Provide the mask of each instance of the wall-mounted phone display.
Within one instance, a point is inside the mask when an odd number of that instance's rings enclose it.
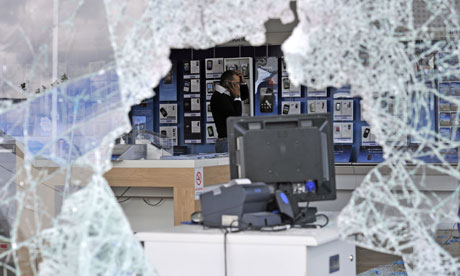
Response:
[[[285,94],[293,88],[284,62],[273,58],[278,63],[271,63],[271,57],[261,59],[257,58],[254,64],[251,58],[224,58],[193,60],[183,60],[173,64],[172,70],[166,74],[160,83],[157,94],[159,98],[147,107],[139,105],[133,115],[147,116],[146,126],[155,131],[165,131],[163,124],[172,124],[177,125],[177,131],[181,132],[179,144],[183,146],[184,119],[199,118],[194,121],[201,121],[201,142],[206,142],[211,130],[206,127],[213,121],[209,103],[221,73],[227,69],[237,70],[242,72],[252,90],[251,96],[253,101],[244,105],[252,108],[254,115],[294,114],[298,112],[311,114],[329,112],[333,114],[336,146],[349,147],[353,140],[353,157],[350,162],[356,162],[356,149],[360,147],[368,148],[374,146],[376,129],[371,129],[365,121],[362,100],[351,97],[349,85],[338,89],[330,87],[326,89],[307,87],[302,88],[305,92],[301,98],[291,98],[295,94]],[[459,106],[445,100],[440,96],[432,103],[436,110],[433,114],[434,128],[443,136],[452,139],[460,139],[460,131],[456,131],[455,125],[457,118],[451,115],[457,112]],[[393,115],[397,119],[398,111],[404,107],[405,103],[398,102],[389,96],[376,104],[367,106],[367,113],[373,114],[377,111]],[[453,80],[436,83],[441,94],[460,98],[460,81]],[[413,139],[421,137],[399,137],[395,134],[393,139],[399,139],[402,146],[417,142]],[[213,146],[202,146],[192,148],[192,151],[209,151]],[[354,132],[351,136],[350,128],[342,123],[353,123]],[[177,110],[182,108],[181,113],[184,118],[177,118],[178,114]],[[175,110],[168,108],[168,104],[175,104]],[[153,111],[157,112],[158,120],[154,120]],[[177,71],[183,72],[185,76],[177,76]],[[200,72],[206,72],[206,77],[200,76]],[[176,61],[183,54],[175,55]],[[151,115],[139,112],[147,112],[147,108]],[[138,124],[141,129],[144,124]],[[212,75],[215,71],[220,73]],[[196,130],[198,123],[194,125]]]
[[[345,99],[347,100],[339,99],[334,99],[333,106],[333,119],[336,120],[343,120],[352,121],[353,119],[353,100],[351,99]]]
[[[285,59],[284,61],[284,57],[283,57],[279,60],[281,60],[281,67],[282,77],[288,77],[288,74]]]
[[[255,60],[256,67],[255,98],[255,115],[274,115],[278,114],[278,58],[274,57],[262,57]]]
[[[184,142],[188,144],[193,144],[200,143],[202,142],[201,125],[201,118],[199,117],[184,117]]]
[[[177,104],[160,104],[159,107],[159,112],[160,124],[167,123],[177,123]]]
[[[245,81],[248,86],[249,92],[249,99],[243,101],[242,106],[242,115],[254,115],[253,104],[253,90],[254,92],[253,85],[253,62],[252,58],[248,57],[240,57],[238,58],[224,58],[224,66],[225,70],[232,70],[236,71],[241,72],[244,77]]]
[[[300,97],[301,95],[301,90],[300,86],[296,86],[292,84],[289,78],[290,77],[283,77],[282,80],[282,97]]]
[[[161,126],[159,127],[160,133],[161,135],[173,139],[173,145],[176,146],[178,145],[178,139],[177,126]]]
[[[206,100],[210,100],[215,90],[216,84],[220,83],[219,82],[219,80],[206,80]]]
[[[214,60],[206,60],[207,67],[206,68],[207,71],[211,71],[213,70],[213,66]]]
[[[205,59],[206,69],[205,67],[206,77],[207,79],[212,78],[220,78],[221,75],[224,71],[224,59],[222,58],[208,58],[210,59]]]
[[[308,114],[312,114],[327,113],[327,100],[308,100],[307,105],[307,112]]]
[[[223,71],[231,70],[239,72],[241,72],[245,78],[249,78],[250,76],[250,69],[249,62],[248,58],[227,58],[225,59],[224,60],[225,70]]]
[[[343,100],[342,103],[342,116],[347,116],[349,120],[353,120],[353,100]]]
[[[184,80],[183,87],[183,92],[186,93],[190,93],[190,92],[191,81],[189,80]]]
[[[290,105],[285,103],[282,103],[282,114],[284,115],[288,115],[290,110]]]
[[[333,123],[334,143],[345,144],[349,144],[353,143],[353,123],[339,123],[335,122]]]
[[[384,161],[382,148],[379,146],[375,146],[369,145],[371,146],[364,146],[360,147],[359,152],[357,158],[357,162],[362,163],[377,163],[382,162]]]
[[[197,82],[192,80],[198,80],[199,82],[200,76],[200,60],[191,60],[189,61],[184,61],[183,66],[183,78],[184,80],[188,80],[188,88],[184,89],[184,92],[201,92],[193,85]]]
[[[225,67],[225,71],[229,70],[236,71],[240,71],[239,63],[235,64],[237,63],[229,63],[231,64],[226,64]]]
[[[190,74],[200,74],[200,61],[198,60],[191,60],[190,63]]]
[[[451,128],[449,127],[440,127],[439,130],[440,135],[448,139],[451,139],[452,135],[451,137]]]
[[[191,79],[190,82],[191,82],[190,85],[190,89],[191,93],[200,93],[200,79]]]
[[[206,103],[206,114],[207,122],[214,122],[213,115],[212,117],[211,105],[209,101],[207,102]]]
[[[325,89],[316,89],[311,87],[307,87],[306,89],[307,93],[307,97],[327,97],[327,90]]]
[[[449,89],[450,95],[453,96],[460,97],[460,82],[450,82]]]
[[[282,82],[283,84],[283,92],[285,91],[289,91],[291,86],[290,87],[290,82],[289,78],[283,78]]]
[[[452,140],[459,141],[460,139],[460,132],[458,129],[456,132],[456,126],[460,123],[460,119],[457,118],[458,106],[454,103],[452,103],[441,97],[438,97],[438,126],[439,132],[442,136]],[[460,82],[441,82],[439,85],[440,94],[456,98],[458,100],[460,100]],[[411,143],[414,143],[414,138],[411,137]]]
[[[273,90],[275,90],[271,87],[262,87],[260,90],[260,112],[265,113],[273,113],[274,109],[274,103],[275,105],[274,99],[274,95]]]
[[[297,101],[283,101],[281,104],[281,114],[283,115],[296,114],[300,114],[301,112],[301,102]]]
[[[215,143],[217,139],[217,132],[216,127],[214,123],[210,123],[206,124],[206,143]]]
[[[460,128],[441,127],[440,126],[439,131],[440,135],[448,139],[454,140],[456,141],[460,141]]]
[[[201,107],[200,102],[201,102],[200,98],[193,98],[195,99],[191,99],[191,111],[193,112],[202,110],[201,109]]]
[[[201,109],[201,102],[200,98],[184,98],[184,113],[199,113]]]
[[[351,99],[352,98],[351,93],[351,86],[349,85],[345,85],[345,86],[338,88],[332,88],[331,90],[332,96],[333,94],[334,99],[341,98],[347,98]]]
[[[377,146],[375,134],[371,131],[371,127],[369,126],[362,126],[361,131],[361,145],[364,146]]]
[[[185,61],[183,65],[183,70],[184,74],[189,74],[190,72],[190,61]]]
[[[240,69],[244,77],[248,79],[250,78],[250,68],[249,63],[241,62],[240,65]]]
[[[454,104],[452,104],[446,100],[441,98],[439,98],[438,103],[438,110],[441,111],[457,111],[458,108],[459,107]]]

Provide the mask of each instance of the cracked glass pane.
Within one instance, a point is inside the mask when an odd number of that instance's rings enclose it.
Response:
[[[98,0],[94,1],[74,0],[22,0],[3,3],[0,12],[0,30],[3,35],[0,39],[0,128],[1,134],[0,149],[0,270],[13,275],[156,275],[155,269],[145,260],[142,248],[134,237],[129,224],[103,175],[111,168],[111,157],[115,139],[132,128],[127,116],[131,106],[146,98],[154,96],[153,89],[171,68],[169,57],[171,48],[209,48],[230,40],[243,37],[253,44],[263,44],[265,39],[264,23],[270,18],[279,18],[284,22],[294,21],[294,13],[289,9],[289,0],[249,1],[238,3],[231,1],[140,1]],[[230,17],[233,24],[221,24]]]
[[[451,82],[460,80],[459,60],[460,6],[458,1],[401,0],[383,1],[351,1],[329,0],[325,1],[299,0],[297,6],[299,21],[291,36],[283,45],[287,69],[294,83],[319,88],[330,86],[340,87],[350,84],[352,96],[361,97],[363,119],[369,123],[384,151],[385,161],[373,168],[354,192],[350,201],[339,217],[341,236],[367,248],[403,256],[409,275],[456,275],[459,267],[457,261],[436,242],[433,236],[440,223],[446,221],[457,222],[458,198],[459,185],[454,185],[454,192],[447,195],[437,192],[430,175],[442,175],[447,180],[457,183],[460,176],[458,168],[459,120],[457,84]],[[435,104],[439,104],[439,118],[435,111]]]
[[[279,18],[284,23],[295,20],[288,0],[218,1],[175,0],[171,1],[79,0],[22,0],[3,2],[0,14],[0,99],[0,147],[0,243],[8,246],[0,248],[0,268],[16,275],[93,275],[104,274],[155,275],[154,270],[143,257],[143,250],[134,238],[128,222],[103,176],[111,167],[110,158],[115,138],[131,130],[127,114],[131,105],[153,96],[153,89],[172,67],[169,55],[172,48],[209,48],[242,36],[253,45],[264,44],[264,23],[271,18]],[[446,275],[455,273],[458,268],[456,260],[434,242],[433,235],[437,226],[446,219],[457,222],[458,188],[446,197],[428,191],[428,173],[459,179],[458,162],[460,88],[454,81],[459,81],[459,5],[455,0],[393,0],[389,1],[357,0],[298,0],[297,5],[299,24],[282,47],[288,71],[293,83],[316,88],[351,86],[352,95],[362,97],[363,117],[370,125],[385,153],[385,162],[375,167],[356,190],[339,219],[342,236],[366,247],[403,256],[410,275]]]
[[[155,275],[154,270],[144,257],[142,248],[135,238],[124,214],[103,176],[111,168],[110,157],[115,138],[130,130],[130,125],[127,114],[131,105],[124,103],[116,70],[102,1],[19,1],[2,4],[0,27],[4,35],[0,40],[0,88],[2,103],[0,114],[0,184],[0,273],[7,275]]]

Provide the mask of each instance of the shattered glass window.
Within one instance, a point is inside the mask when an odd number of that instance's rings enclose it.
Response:
[[[131,106],[154,95],[152,90],[171,68],[170,51],[174,48],[206,49],[242,37],[253,45],[262,45],[265,40],[264,23],[269,19],[280,19],[284,23],[294,21],[294,14],[287,0],[221,1],[199,0],[103,0],[90,1],[80,0],[20,0],[2,2],[0,13],[0,147],[0,269],[19,275],[155,275],[154,269],[144,258],[142,248],[133,235],[128,222],[103,176],[111,167],[110,159],[114,140],[131,129],[127,115]],[[282,47],[291,82],[319,89],[349,85],[353,96],[361,97],[364,118],[370,125],[384,151],[385,161],[374,168],[355,192],[339,219],[342,237],[374,250],[402,255],[410,275],[445,275],[457,273],[457,261],[437,244],[432,236],[442,220],[457,221],[458,188],[446,198],[427,190],[427,171],[460,179],[457,165],[460,136],[459,132],[460,76],[459,64],[460,4],[454,0],[395,0],[385,1],[363,0],[298,0],[296,6],[299,23]],[[401,146],[408,140],[412,146]]]
[[[354,192],[350,201],[339,217],[339,224],[342,237],[368,248],[403,256],[409,275],[453,275],[457,273],[459,263],[452,256],[436,243],[433,237],[441,222],[449,221],[456,222],[458,206],[458,185],[447,197],[431,191],[434,179],[429,177],[427,173],[451,177],[458,183],[459,112],[457,107],[460,103],[455,82],[460,79],[459,63],[460,5],[459,1],[431,1],[427,0],[399,1],[349,1],[331,0],[320,1],[296,1],[299,21],[291,36],[282,46],[290,75],[294,82],[318,88],[329,86],[341,87],[350,84],[352,96],[361,97],[363,117],[370,125],[384,151],[385,161],[374,168]],[[440,106],[440,112],[435,114],[435,104]]]
[[[10,1],[2,4],[0,26],[3,35],[0,41],[0,90],[2,101],[2,108],[0,112],[0,245],[0,273],[7,275],[132,275],[137,274],[154,275],[154,271],[143,256],[143,249],[133,236],[130,226],[103,175],[111,167],[110,160],[114,139],[123,133],[129,131],[130,125],[127,115],[130,105],[124,103],[119,78],[115,66],[103,2],[67,1]]]
[[[242,37],[255,44],[263,44],[265,37],[264,23],[270,18],[280,18],[285,22],[293,21],[294,15],[289,6],[289,1],[248,1],[239,3],[232,1],[147,1],[21,0],[3,2],[0,12],[0,91],[1,95],[0,124],[1,137],[0,166],[0,270],[13,275],[155,275],[154,269],[146,260],[141,246],[134,237],[130,226],[103,175],[111,168],[111,154],[115,139],[131,129],[127,115],[132,105],[153,96],[153,89],[170,69],[169,55],[171,48],[208,48],[230,40]],[[234,19],[233,24],[221,24],[228,18]]]

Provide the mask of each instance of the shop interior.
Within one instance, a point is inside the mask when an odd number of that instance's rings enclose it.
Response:
[[[230,32],[225,24],[197,32],[182,24],[179,12],[165,16],[167,9],[186,1],[161,5],[154,0],[128,4],[123,1],[57,1],[44,5],[50,11],[40,29],[36,11],[44,8],[26,1],[9,5],[0,24],[5,33],[0,45],[0,275],[8,275],[288,275],[423,275],[453,275],[460,270],[457,259],[460,254],[458,148],[460,144],[459,115],[460,93],[459,40],[460,26],[454,19],[460,11],[458,3],[443,9],[428,1],[415,1],[410,24],[403,20],[402,8],[373,6],[361,14],[374,16],[378,8],[402,17],[388,23],[377,15],[374,20],[357,27],[356,38],[343,37],[341,13],[354,14],[340,1],[327,1],[331,12],[317,7],[318,19],[309,10],[314,1],[278,1],[279,11],[263,11],[264,43],[254,43],[253,29],[240,26],[241,16],[235,18],[235,28]],[[223,82],[220,77],[227,70],[235,71],[249,91],[249,98],[241,101],[242,115],[226,119],[228,152],[216,152],[216,143],[220,140],[211,109],[211,99]],[[328,40],[328,31],[337,44],[315,44],[314,38]],[[337,59],[327,66],[316,63],[328,55]],[[378,45],[380,37],[393,37],[387,45]],[[190,16],[207,17],[191,8]],[[230,3],[227,12],[242,12]],[[311,31],[304,41],[295,36]],[[168,34],[166,28],[184,31]],[[151,37],[162,36],[162,44]],[[222,39],[228,30],[231,39]],[[255,8],[244,3],[246,10]],[[211,10],[220,4],[210,4]]]

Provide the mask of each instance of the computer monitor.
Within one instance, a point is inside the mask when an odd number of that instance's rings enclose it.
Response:
[[[254,117],[230,117],[227,121],[227,128],[230,163],[230,179],[247,178],[254,182],[264,182],[275,186],[275,188],[284,191],[298,202],[305,202],[336,199],[335,170],[334,163],[332,119],[330,114],[303,114],[299,115],[262,116]]]

